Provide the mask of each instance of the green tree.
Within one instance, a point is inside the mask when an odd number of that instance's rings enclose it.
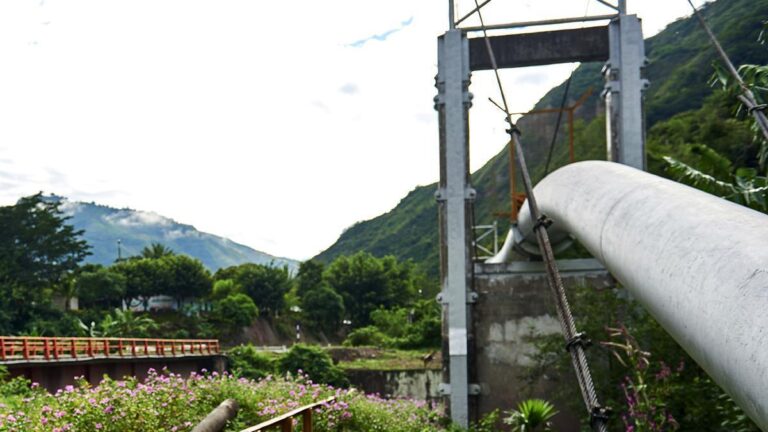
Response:
[[[355,327],[362,327],[370,324],[370,313],[379,308],[387,308],[409,304],[416,297],[415,274],[413,265],[409,262],[400,263],[392,256],[377,258],[366,252],[359,252],[350,256],[342,256],[336,259],[329,265],[324,274],[325,279],[331,287],[343,297],[345,307]]]
[[[50,302],[52,291],[62,288],[62,284],[88,254],[88,245],[79,237],[83,234],[67,223],[68,218],[61,212],[59,200],[44,199],[40,193],[32,196],[21,198],[15,205],[0,207],[0,323],[0,330],[7,333],[18,332],[33,322],[35,310]]]
[[[126,290],[126,277],[122,274],[109,268],[105,268],[101,266],[89,266],[88,270],[81,271],[78,275],[74,277],[74,284],[78,298],[82,307],[89,308],[109,308],[119,306],[121,301],[125,296]]]
[[[301,308],[309,324],[314,328],[318,328],[327,333],[331,334],[337,331],[340,327],[342,318],[344,315],[344,305],[343,298],[331,288],[327,286],[321,286],[303,294],[301,298]]]
[[[207,296],[211,293],[212,287],[212,280],[210,272],[205,268],[201,261],[190,257],[186,255],[167,255],[159,259],[167,266],[167,269],[169,273],[167,282],[168,284],[162,291],[162,293],[175,298],[179,308],[184,300],[192,298],[202,298]]]
[[[228,296],[239,293],[242,293],[239,286],[231,279],[221,279],[223,280],[218,280],[213,283],[211,298],[215,300],[220,300],[225,298]]]
[[[148,302],[150,297],[165,294],[169,291],[168,288],[171,284],[172,276],[171,269],[167,261],[161,259],[141,258],[118,262],[112,267],[115,271],[123,275],[126,280],[125,300],[128,303],[135,299],[139,299],[143,302],[145,309],[148,309]]]
[[[287,267],[277,267],[266,265],[248,263],[219,270],[215,275],[215,280],[231,279],[239,286],[241,291],[250,296],[259,307],[261,311],[272,317],[284,308],[284,296],[291,288],[292,280]]]
[[[251,298],[244,294],[237,293],[229,296],[213,304],[213,319],[225,329],[225,335],[233,335],[240,329],[251,324],[259,315],[259,310]]]
[[[313,290],[322,287],[324,284],[323,276],[324,266],[321,262],[313,260],[309,260],[301,263],[296,276],[297,289],[299,296],[303,296]]]

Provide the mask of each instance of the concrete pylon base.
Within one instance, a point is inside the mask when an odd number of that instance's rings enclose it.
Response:
[[[547,399],[556,404],[559,413],[555,420],[557,430],[565,432],[578,431],[580,418],[584,413],[569,413],[563,404],[552,400],[554,382],[543,380],[530,386],[524,382],[523,376],[527,368],[534,364],[529,356],[536,351],[529,339],[532,335],[559,333],[560,329],[545,271],[542,262],[518,262],[498,264],[475,264],[475,288],[479,298],[473,310],[476,350],[476,375],[482,391],[477,398],[477,406],[480,416],[498,409],[505,411],[515,408],[520,401],[533,397]],[[593,259],[560,260],[558,262],[565,288],[584,285],[600,289],[615,287],[614,280],[599,262]],[[577,385],[574,377],[572,385]]]

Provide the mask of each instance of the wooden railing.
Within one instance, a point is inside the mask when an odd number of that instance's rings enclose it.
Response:
[[[335,401],[335,397],[331,397],[322,401],[314,403],[301,407],[289,412],[267,421],[240,431],[241,432],[258,432],[271,428],[280,427],[281,432],[293,432],[293,418],[301,415],[302,419],[302,432],[313,432],[313,426],[312,422],[313,410],[318,407],[326,405]]]
[[[0,336],[0,362],[27,360],[39,360],[56,361],[82,359],[101,357],[152,357],[201,356],[219,354],[221,350],[218,340],[170,339],[103,338],[71,338],[49,337],[8,337]]]

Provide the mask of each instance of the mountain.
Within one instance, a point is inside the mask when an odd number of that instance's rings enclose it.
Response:
[[[105,265],[112,264],[118,256],[118,240],[123,258],[140,254],[143,248],[155,242],[160,243],[177,253],[189,255],[200,260],[209,270],[214,271],[220,268],[246,263],[271,264],[279,266],[285,265],[294,271],[298,266],[298,262],[287,258],[276,257],[222,237],[196,230],[193,226],[179,223],[169,218],[154,213],[129,209],[118,209],[93,203],[74,202],[54,195],[45,198],[60,201],[62,211],[71,218],[68,222],[77,229],[85,231],[83,237],[91,247],[92,254],[84,262]]]
[[[708,83],[718,59],[706,35],[693,16],[672,23],[658,34],[646,40],[646,54],[649,60],[645,73],[651,84],[645,95],[646,120],[649,142],[660,129],[653,127],[681,113],[698,110],[714,90]],[[364,250],[378,256],[391,254],[401,259],[411,259],[433,277],[437,275],[439,258],[437,208],[434,197],[437,184],[416,187],[391,211],[370,220],[359,222],[345,231],[335,243],[315,258],[327,262],[338,256]],[[735,64],[751,63],[768,64],[768,49],[757,42],[765,18],[768,14],[768,0],[719,0],[705,5],[701,11]],[[571,105],[591,88],[592,93],[583,105],[575,111],[575,151],[577,160],[605,159],[605,127],[604,108],[599,97],[603,82],[600,72],[603,63],[587,63],[579,66],[572,75],[567,105]],[[472,175],[472,184],[478,193],[474,211],[476,224],[499,223],[499,233],[503,236],[509,224],[508,218],[497,216],[509,209],[509,178],[507,149],[505,148]],[[537,181],[545,175],[544,167],[556,122],[556,114],[525,116],[518,123],[523,133],[522,141],[533,179]],[[563,123],[552,159],[552,170],[566,163],[568,158],[566,124]],[[534,108],[559,107],[565,88],[564,83],[549,91]]]

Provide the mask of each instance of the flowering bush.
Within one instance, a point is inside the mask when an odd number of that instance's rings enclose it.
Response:
[[[636,340],[625,327],[608,328],[609,334],[615,340],[602,342],[602,345],[611,348],[612,353],[620,364],[626,368],[628,372],[621,386],[624,394],[627,410],[621,417],[627,432],[661,432],[679,429],[679,424],[666,407],[666,402],[672,389],[670,378],[682,371],[684,367],[683,363],[674,371],[662,361],[658,366],[658,372],[651,373],[650,353],[642,350]]]
[[[99,431],[108,432],[169,431],[174,432],[189,431],[224,399],[232,398],[238,401],[240,409],[235,420],[228,425],[227,431],[238,431],[304,405],[335,396],[336,401],[316,410],[315,431],[337,430],[342,424],[345,431],[386,431],[401,432],[442,430],[440,416],[424,407],[421,403],[408,400],[385,400],[359,393],[353,390],[344,390],[314,383],[301,373],[295,378],[267,378],[256,381],[225,374],[193,374],[188,377],[150,370],[149,377],[142,381],[132,378],[117,380],[106,378],[97,386],[92,386],[81,378],[76,386],[68,386],[53,395],[33,384],[31,390],[13,396],[4,391],[0,408],[0,431],[29,432]]]

